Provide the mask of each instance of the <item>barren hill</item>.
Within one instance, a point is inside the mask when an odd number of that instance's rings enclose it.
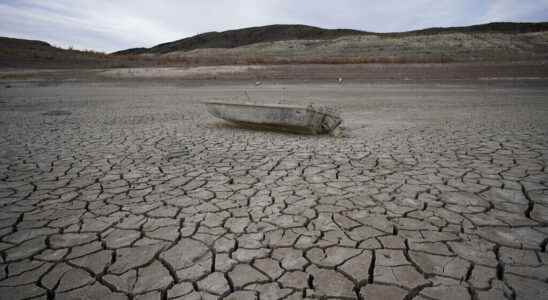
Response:
[[[544,31],[548,31],[548,22],[540,23],[520,23],[500,22],[463,27],[433,28],[403,32],[385,33],[378,33],[348,29],[325,29],[311,26],[301,25],[273,25],[258,27],[254,27],[218,32],[209,32],[171,42],[160,44],[150,48],[134,48],[116,52],[113,54],[163,54],[178,51],[188,51],[197,49],[218,48],[235,48],[260,43],[294,40],[330,40],[348,36],[365,36],[394,37],[407,37],[412,36],[457,33],[510,33],[514,34]]]
[[[179,40],[158,45],[151,48],[134,48],[113,53],[115,54],[134,54],[151,53],[160,54],[178,51],[185,51],[206,48],[233,48],[252,44],[256,43],[289,40],[303,40],[332,39],[350,35],[367,34],[366,32],[348,29],[324,29],[316,27],[303,25],[268,25],[270,26],[255,27],[219,32],[210,32]]]
[[[57,48],[45,42],[0,37],[0,68],[92,68],[160,66],[279,64],[345,64],[377,62],[381,63],[498,62],[527,61],[548,61],[548,22],[542,23],[493,23],[466,27],[434,28],[398,33],[377,33],[347,29],[325,29],[303,25],[274,25],[206,33],[172,42],[162,44],[149,48],[130,49],[108,54],[91,51],[81,51]]]
[[[538,32],[510,34],[500,33],[448,33],[429,35],[386,36],[370,35],[348,36],[330,40],[294,40],[259,43],[233,48],[212,48],[170,52],[165,54],[141,54],[148,57],[153,57],[165,61],[176,61],[202,65],[241,64],[287,64],[320,63],[324,64],[375,63],[436,63],[459,62],[490,62],[533,61],[548,60],[548,31]]]
[[[70,49],[64,49],[53,46],[48,43],[41,41],[29,40],[4,37],[0,37],[0,67],[6,68],[19,67],[80,67],[107,66],[111,65],[113,61],[107,54],[91,51],[81,51]]]

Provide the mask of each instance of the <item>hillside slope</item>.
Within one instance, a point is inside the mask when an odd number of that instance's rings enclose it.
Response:
[[[330,40],[298,40],[260,43],[234,48],[214,48],[172,52],[157,56],[160,60],[185,62],[191,64],[211,65],[230,64],[293,64],[316,63],[411,63],[483,62],[526,61],[548,60],[548,31],[541,32],[512,34],[494,33],[453,33],[429,35],[391,36],[368,35],[364,36],[351,36]]]
[[[302,40],[331,39],[349,35],[368,34],[365,32],[348,29],[324,29],[316,27],[303,25],[268,25],[270,26],[255,27],[232,30],[220,32],[210,32],[179,40],[158,45],[151,48],[133,48],[113,53],[115,54],[137,54],[150,53],[161,54],[176,51],[185,51],[206,48],[233,48],[252,44],[256,43],[289,40]]]
[[[162,54],[179,51],[187,51],[199,49],[214,48],[235,48],[260,43],[294,40],[330,40],[348,36],[360,36],[403,37],[426,35],[457,33],[512,33],[512,34],[544,31],[548,31],[548,22],[540,23],[519,23],[501,22],[469,26],[465,27],[430,28],[405,32],[387,33],[375,33],[371,32],[347,29],[325,29],[311,26],[301,25],[271,25],[267,26],[246,28],[219,32],[212,32],[200,34],[195,36],[161,44],[150,48],[136,48],[124,50],[113,53],[118,55],[137,54]]]
[[[80,51],[76,50],[59,48],[42,41],[29,40],[4,37],[0,37],[0,67],[6,68],[19,67],[61,67],[104,66],[110,65],[113,60],[107,54],[90,51]]]
[[[58,48],[44,42],[0,37],[0,68],[95,68],[169,66],[277,64],[342,64],[365,63],[400,63],[479,62],[548,61],[548,23],[493,23],[466,27],[444,28],[432,28],[415,31],[396,33],[374,33],[343,29],[339,30],[329,30],[301,25],[276,25],[235,30],[218,33],[208,33],[177,41],[156,46],[149,49],[143,48],[123,51],[112,54]]]

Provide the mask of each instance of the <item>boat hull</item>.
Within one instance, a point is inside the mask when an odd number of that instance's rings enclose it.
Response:
[[[231,122],[247,126],[256,126],[285,131],[316,134],[327,133],[336,128],[341,122],[340,118],[334,114],[326,112],[312,106],[296,106],[269,104],[230,103],[226,102],[205,102],[208,112],[214,116]]]

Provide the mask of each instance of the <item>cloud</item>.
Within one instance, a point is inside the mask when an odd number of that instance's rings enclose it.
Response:
[[[48,2],[27,0],[25,1],[18,1],[14,4],[0,4],[0,17],[3,21],[0,27],[0,34],[21,37],[44,39],[48,41],[57,41],[56,43],[63,46],[74,46],[78,48],[104,48],[101,50],[111,50],[118,47],[124,47],[138,41],[145,44],[157,42],[159,36],[168,37],[178,36],[177,32],[172,32],[169,27],[165,26],[144,14],[133,12],[126,6],[97,1],[56,1]]]
[[[489,6],[488,4],[485,15],[483,17],[483,22],[502,21],[521,21],[525,20],[544,21],[548,21],[548,0],[522,0],[518,1],[512,0],[494,0],[489,2]]]
[[[149,47],[159,43],[170,41],[200,33],[271,24],[305,24],[330,28],[350,28],[381,32],[410,30],[428,27],[469,25],[494,21],[542,21],[548,19],[548,0],[436,0],[416,0],[412,1],[380,0],[363,1],[359,0],[299,0],[258,1],[254,0],[217,0],[183,1],[169,0],[158,1],[140,0],[76,0],[0,0],[0,35],[43,40],[62,46],[110,51],[143,46]]]

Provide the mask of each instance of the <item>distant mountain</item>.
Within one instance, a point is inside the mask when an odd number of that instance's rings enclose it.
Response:
[[[178,51],[188,51],[197,49],[212,48],[234,48],[259,43],[293,40],[329,40],[352,35],[373,35],[389,37],[402,37],[418,35],[426,35],[452,33],[523,33],[544,31],[548,31],[548,22],[538,23],[518,23],[502,22],[462,27],[432,28],[404,32],[386,33],[378,33],[348,29],[326,29],[304,25],[273,25],[258,27],[254,27],[218,32],[209,32],[171,42],[164,43],[150,48],[133,48],[112,53],[117,55],[134,54],[163,54]]]

